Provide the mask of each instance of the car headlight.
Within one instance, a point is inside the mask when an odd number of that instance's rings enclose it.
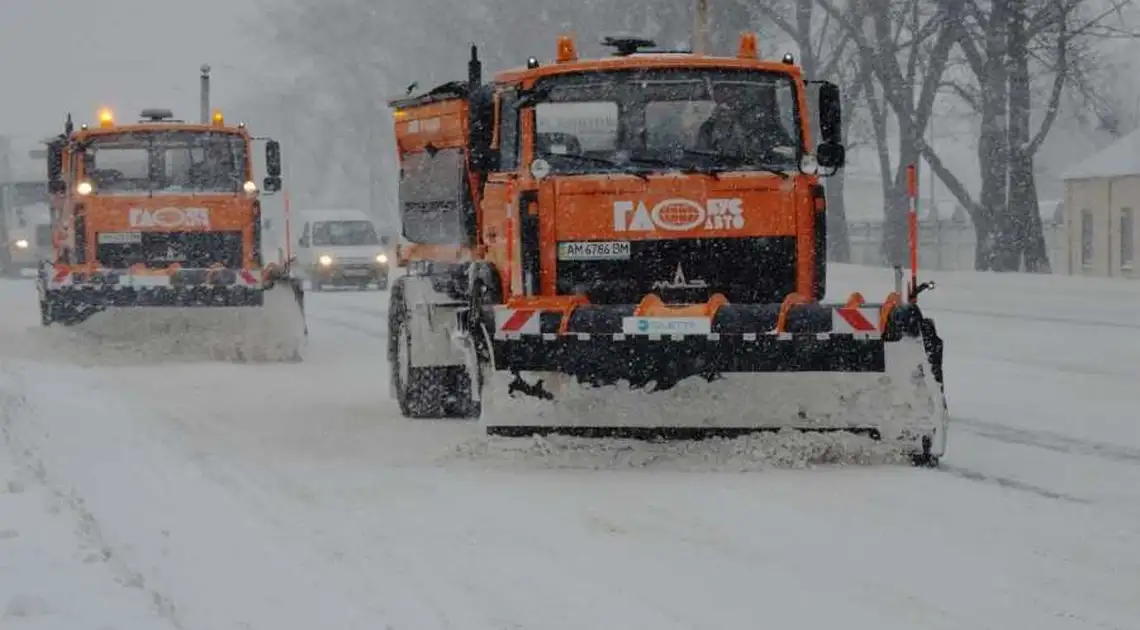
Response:
[[[29,241],[22,239],[15,242],[16,247],[20,249],[25,249],[29,247]]]
[[[389,262],[388,261],[388,257],[384,254],[378,254],[376,257],[376,261],[381,264]]]
[[[332,264],[333,260],[331,256],[323,255],[318,258],[320,264],[323,266],[328,266]]]

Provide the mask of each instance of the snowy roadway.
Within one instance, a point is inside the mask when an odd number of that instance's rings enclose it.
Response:
[[[962,630],[1000,628],[1132,630],[1140,626],[1140,372],[1140,284],[1113,281],[941,274],[937,291],[924,296],[946,342],[947,391],[954,423],[942,471],[887,465],[797,466],[818,456],[811,444],[753,441],[742,448],[677,450],[619,445],[589,453],[561,441],[510,448],[483,440],[472,423],[403,420],[388,395],[384,348],[386,293],[308,293],[310,347],[303,365],[249,366],[196,362],[99,347],[38,326],[31,282],[0,283],[0,424],[10,448],[0,448],[0,628],[103,628],[265,629],[364,628],[492,630],[827,628]],[[890,288],[889,271],[833,266],[831,284],[838,300],[853,288],[875,301]]]

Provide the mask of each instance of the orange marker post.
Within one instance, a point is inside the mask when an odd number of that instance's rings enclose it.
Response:
[[[917,280],[918,258],[918,222],[917,218],[918,208],[918,183],[916,166],[912,163],[908,168],[907,176],[908,180],[908,194],[910,201],[910,207],[908,215],[908,230],[911,276],[911,284],[910,293],[912,301],[917,301],[916,293],[918,285]]]

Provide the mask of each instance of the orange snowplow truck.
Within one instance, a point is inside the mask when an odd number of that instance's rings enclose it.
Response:
[[[606,38],[602,43],[615,51],[609,58],[581,60],[571,37],[560,37],[554,61],[503,72],[485,84],[476,47],[472,47],[468,79],[390,102],[401,166],[399,194],[403,235],[397,262],[408,269],[391,290],[389,354],[394,392],[406,417],[479,415],[489,434],[691,439],[787,429],[856,432],[895,442],[923,463],[936,461],[945,448],[946,411],[941,382],[941,341],[912,296],[888,295],[876,304],[855,293],[834,304],[825,303],[826,203],[820,177],[844,166],[839,90],[831,82],[806,82],[790,54],[777,61],[759,59],[755,34],[744,33],[736,58],[654,50],[651,40]],[[812,126],[818,126],[822,142],[811,145]]]
[[[226,125],[221,112],[216,110],[208,123],[189,123],[174,119],[170,110],[147,109],[137,123],[117,124],[110,110],[101,110],[97,125],[74,128],[69,115],[62,134],[48,143],[47,174],[52,203],[53,257],[40,271],[40,305],[43,324],[77,325],[106,310],[154,320],[165,314],[184,321],[198,316],[211,330],[235,323],[232,338],[236,344],[249,330],[274,325],[263,308],[279,301],[266,297],[272,289],[287,289],[291,311],[300,309],[300,288],[277,267],[262,265],[260,188],[254,180],[251,150],[254,140],[244,124]],[[267,174],[263,188],[270,193],[281,189],[280,146],[271,139],[266,144]]]

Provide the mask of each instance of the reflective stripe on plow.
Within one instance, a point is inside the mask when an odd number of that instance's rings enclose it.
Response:
[[[874,318],[874,312],[878,309],[841,308],[837,308],[833,311],[838,317],[838,321],[833,320],[833,326],[834,332],[842,332],[838,329],[843,323],[845,328],[849,327],[852,331],[860,333],[872,333],[879,332],[873,318],[869,320],[868,316]]]
[[[533,310],[514,310],[498,329],[502,332],[523,332],[523,328],[530,322],[532,318],[536,315],[537,311]]]

